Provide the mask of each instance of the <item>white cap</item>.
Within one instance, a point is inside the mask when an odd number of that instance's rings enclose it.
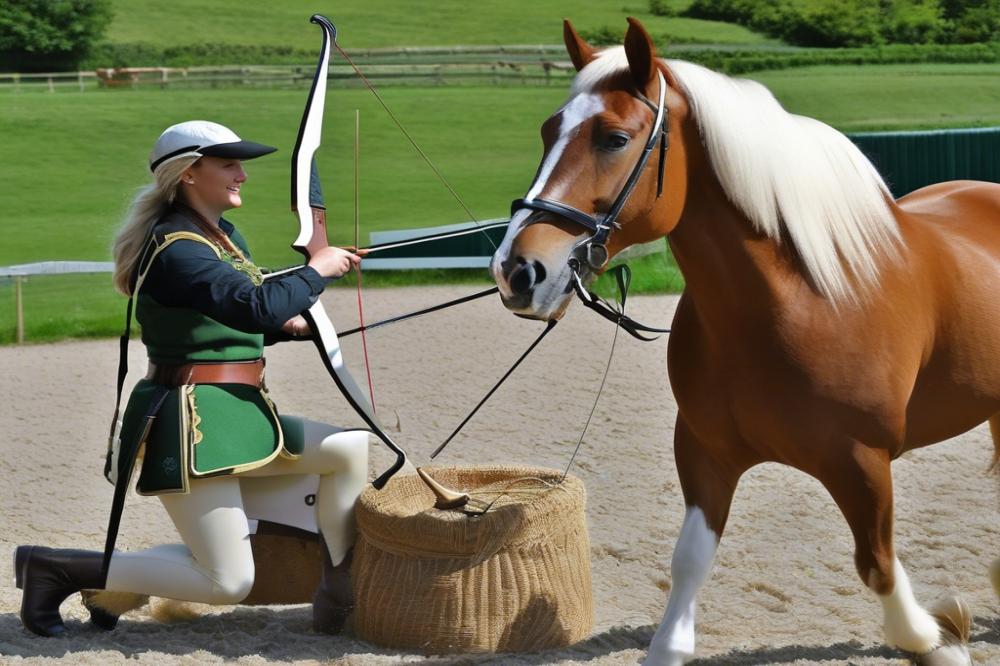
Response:
[[[196,120],[176,124],[166,129],[157,140],[149,157],[150,171],[155,171],[158,166],[171,159],[187,156],[207,156],[228,157],[247,160],[274,152],[276,148],[262,144],[243,140],[230,129],[220,124],[207,121]]]

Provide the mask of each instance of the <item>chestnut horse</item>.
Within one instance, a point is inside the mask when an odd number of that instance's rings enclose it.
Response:
[[[818,479],[837,503],[855,536],[857,573],[883,604],[886,641],[931,663],[966,663],[968,651],[952,637],[961,633],[962,602],[933,614],[919,605],[893,547],[893,496],[890,463],[906,451],[948,439],[989,420],[1000,457],[1000,185],[967,181],[936,184],[894,201],[876,170],[849,140],[821,122],[787,113],[761,84],[727,77],[687,62],[657,59],[649,35],[631,18],[624,46],[596,52],[565,22],[565,43],[577,72],[568,101],[542,125],[544,156],[526,198],[517,202],[507,234],[490,267],[506,306],[519,315],[545,320],[562,317],[572,298],[575,273],[585,281],[599,273],[604,260],[630,245],[666,237],[687,282],[675,313],[668,351],[669,374],[678,407],[673,446],[687,510],[672,558],[672,586],[665,614],[650,643],[647,663],[681,663],[695,652],[695,595],[708,577],[738,481],[749,468],[766,461],[787,464]],[[588,244],[597,233],[608,237],[591,262]],[[660,108],[667,151],[657,152]],[[614,224],[599,224],[617,207],[621,212]],[[624,189],[627,202],[614,205]],[[662,170],[662,197],[656,183]]]

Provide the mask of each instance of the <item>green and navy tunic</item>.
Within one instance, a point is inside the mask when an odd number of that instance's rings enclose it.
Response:
[[[167,365],[251,361],[262,358],[264,345],[291,338],[280,331],[281,325],[314,304],[328,281],[308,265],[269,275],[254,265],[246,241],[231,223],[221,218],[218,225],[242,254],[233,253],[206,235],[182,208],[171,208],[155,226],[152,239],[142,255],[135,292],[136,314],[151,363]],[[136,446],[143,459],[136,490],[145,495],[188,491],[190,478],[234,474],[261,466],[279,456],[296,458],[304,444],[295,422],[280,418],[265,389],[241,384],[204,384],[173,387],[164,395],[164,388],[142,378],[131,392],[122,420],[119,449],[129,452]],[[163,399],[152,420],[148,419],[151,402]]]

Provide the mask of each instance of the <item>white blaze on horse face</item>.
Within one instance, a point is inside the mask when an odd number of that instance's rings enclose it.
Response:
[[[575,135],[579,127],[590,118],[604,110],[603,97],[593,93],[581,93],[569,100],[557,113],[561,115],[559,136],[545,157],[534,182],[525,197],[525,201],[530,201],[545,191],[553,172],[558,164],[566,147]],[[502,243],[495,253],[491,268],[496,279],[500,276],[502,263],[508,260],[514,239],[522,228],[531,211],[523,209],[513,216]],[[545,192],[545,197],[559,200],[561,190]],[[497,279],[497,283],[504,290],[502,279]]]
[[[566,147],[575,135],[580,125],[590,118],[604,110],[603,96],[592,93],[581,93],[572,98],[559,112],[561,118],[559,136],[556,142],[545,158],[534,183],[525,198],[529,202],[544,191],[555,168],[558,164]],[[559,199],[560,191],[551,191],[546,193],[546,198]]]

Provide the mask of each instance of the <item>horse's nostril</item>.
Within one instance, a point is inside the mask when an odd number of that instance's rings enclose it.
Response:
[[[543,282],[546,278],[547,274],[543,264],[536,260],[533,264],[535,271],[535,283],[538,284]]]
[[[510,287],[513,292],[521,295],[529,293],[532,289],[536,280],[535,269],[532,264],[522,263],[514,268],[510,276],[509,281]]]

